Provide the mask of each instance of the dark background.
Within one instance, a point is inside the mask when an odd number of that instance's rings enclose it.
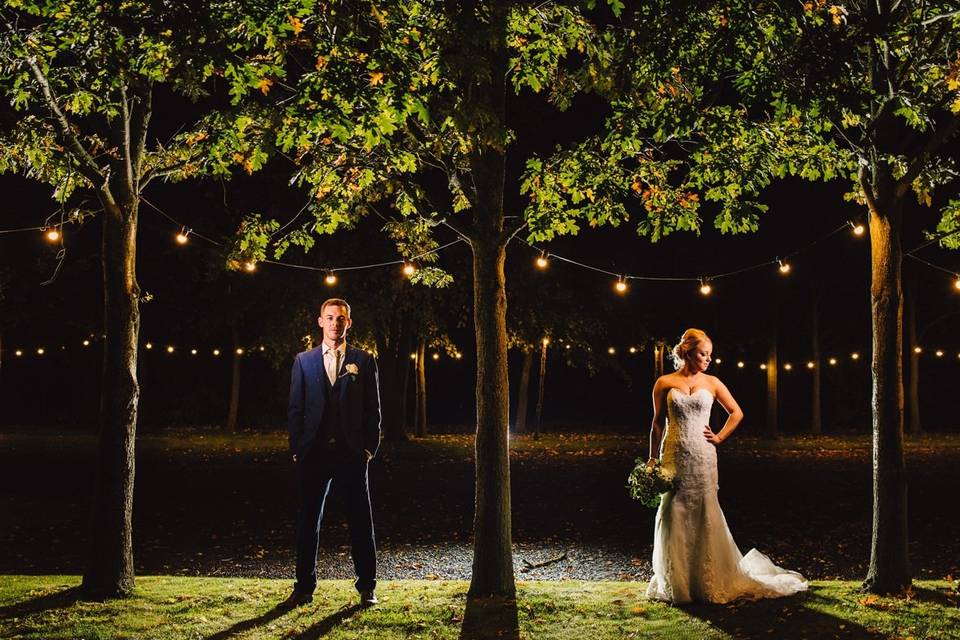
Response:
[[[711,296],[700,295],[697,282],[631,282],[627,295],[613,293],[614,278],[553,259],[544,273],[532,266],[539,252],[518,237],[508,248],[508,300],[556,305],[547,282],[573,294],[577,304],[561,313],[585,315],[596,328],[584,336],[600,369],[592,376],[551,348],[547,372],[544,420],[548,427],[648,428],[653,370],[652,342],[660,339],[672,345],[688,326],[706,329],[722,362],[713,368],[739,400],[747,416],[743,427],[760,429],[765,411],[765,374],[758,368],[776,331],[782,363],[793,363],[793,371],[780,371],[781,428],[805,430],[809,416],[812,303],[818,295],[822,356],[839,358],[837,367],[826,366],[823,378],[824,428],[861,431],[869,429],[870,374],[869,237],[838,229],[848,220],[864,222],[865,208],[844,201],[845,181],[822,184],[791,179],[775,182],[763,195],[769,207],[757,233],[725,237],[711,227],[714,211],[704,203],[702,234],[676,233],[654,244],[634,232],[641,212],[618,228],[588,229],[540,248],[614,273],[655,276],[709,277],[791,255],[792,272],[786,278],[772,265],[714,281]],[[138,278],[143,293],[141,343],[153,342],[155,349],[141,352],[142,426],[219,424],[225,419],[230,377],[231,325],[239,324],[241,343],[256,350],[242,362],[241,426],[282,428],[290,361],[303,344],[287,338],[292,324],[306,334],[317,328],[307,309],[334,295],[366,303],[403,278],[396,266],[341,273],[337,287],[323,285],[323,273],[262,264],[255,274],[224,271],[225,250],[194,237],[183,247],[174,242],[178,222],[209,238],[227,243],[243,215],[252,212],[287,223],[306,202],[303,192],[288,185],[291,166],[279,157],[254,176],[150,186],[146,201],[140,207]],[[103,282],[99,262],[100,222],[95,217],[82,225],[66,225],[62,266],[57,272],[56,249],[37,231],[0,234],[0,278],[6,279],[6,300],[0,300],[0,424],[52,424],[87,429],[97,420]],[[960,371],[960,294],[949,275],[905,257],[904,288],[917,296],[921,359],[921,414],[926,429],[952,429],[958,425],[942,401]],[[474,364],[469,248],[462,242],[441,252],[439,263],[456,277],[452,287],[430,293],[432,305],[445,310],[451,336],[465,357],[427,361],[429,422],[438,426],[469,428],[474,416]],[[508,156],[506,214],[511,222],[525,205],[515,186],[527,157],[582,138],[603,125],[604,107],[594,97],[582,97],[564,114],[526,95],[510,98],[511,127],[518,131],[518,142]],[[319,238],[309,255],[293,247],[283,261],[332,268],[398,259],[377,216],[367,216],[354,229]],[[0,230],[40,225],[58,210],[47,187],[10,175],[0,176],[4,205]],[[904,214],[903,248],[908,251],[925,242],[924,232],[936,227],[939,208],[958,192],[941,190],[930,209],[911,202]],[[163,140],[200,108],[173,96],[158,94],[152,135]],[[960,252],[945,251],[932,244],[916,255],[960,273]],[[96,209],[96,205],[77,193],[68,205]],[[511,379],[519,377],[519,353],[511,352]],[[436,235],[441,244],[456,238],[441,226]],[[531,413],[536,400],[536,365],[531,387]],[[361,333],[367,319],[357,314],[354,328]],[[177,346],[173,356],[162,350],[169,344]]]

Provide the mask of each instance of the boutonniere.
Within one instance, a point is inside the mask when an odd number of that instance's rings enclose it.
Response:
[[[357,365],[353,363],[348,364],[344,365],[344,373],[340,376],[350,375],[353,380],[359,373],[359,369]]]

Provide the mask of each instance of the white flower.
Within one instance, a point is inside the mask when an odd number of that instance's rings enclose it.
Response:
[[[359,369],[357,365],[353,363],[349,363],[344,366],[345,373],[351,375],[355,376],[359,374]]]

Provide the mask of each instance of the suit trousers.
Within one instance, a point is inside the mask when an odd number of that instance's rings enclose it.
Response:
[[[351,540],[351,553],[357,578],[355,585],[358,591],[374,590],[376,583],[376,548],[368,479],[368,464],[365,453],[357,453],[340,446],[326,447],[318,441],[302,460],[296,463],[300,497],[297,527],[296,580],[295,591],[311,593],[315,590],[317,581],[317,561],[320,525],[331,488],[341,503],[346,516]]]

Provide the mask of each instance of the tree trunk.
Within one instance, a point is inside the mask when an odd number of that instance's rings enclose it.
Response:
[[[873,418],[873,516],[870,566],[863,588],[875,593],[899,592],[911,584],[907,531],[907,480],[903,446],[902,325],[903,305],[901,283],[902,249],[900,243],[902,197],[877,197],[888,191],[882,190],[875,196],[870,209],[871,265],[871,297],[873,336],[872,374],[873,380],[872,408]],[[893,180],[885,174],[878,179]]]
[[[767,395],[766,418],[766,435],[771,438],[779,438],[778,413],[778,337],[775,329],[770,343],[766,365]]]
[[[132,549],[132,516],[135,462],[134,450],[139,394],[137,375],[137,349],[139,334],[139,289],[136,276],[137,201],[134,195],[121,205],[110,199],[104,203],[102,253],[104,292],[104,353],[102,390],[98,431],[98,451],[90,532],[90,554],[81,585],[85,596],[96,598],[119,597],[132,594],[134,586],[134,569]]]
[[[545,337],[541,342],[541,349],[539,369],[538,388],[538,398],[536,408],[536,416],[534,436],[538,439],[541,432],[545,385],[545,379],[548,343]]]
[[[519,434],[526,432],[526,421],[528,410],[529,382],[532,368],[533,356],[533,349],[523,350],[523,359],[520,378],[518,387],[517,404],[517,408],[514,432]]]
[[[819,295],[814,293],[812,309],[812,361],[814,365],[812,372],[812,394],[811,403],[812,407],[811,426],[811,434],[816,435],[822,435],[821,372],[821,355],[819,325]]]
[[[228,433],[234,433],[237,431],[241,381],[240,374],[240,360],[241,356],[238,352],[240,345],[239,330],[235,319],[231,326],[231,332],[233,348],[232,351],[232,359],[230,393],[228,412],[225,428]]]
[[[477,370],[476,497],[474,527],[474,551],[472,575],[469,593],[471,597],[496,595],[514,597],[515,589],[512,556],[511,509],[508,428],[509,417],[505,277],[504,273],[505,247],[503,241],[488,230],[489,236],[472,239],[473,262],[474,315],[477,350]],[[498,210],[498,221],[502,221],[502,208]]]
[[[916,350],[918,346],[917,327],[917,318],[916,289],[905,289],[905,299],[907,303],[906,315],[907,321],[908,351],[909,364],[908,411],[909,420],[907,424],[909,433],[916,434],[922,432],[922,427],[919,400],[919,365],[920,355]]]
[[[408,410],[409,398],[409,389],[410,371],[416,365],[410,361],[408,356],[412,343],[409,334],[405,334],[398,356],[398,361],[397,365],[400,370],[400,386],[399,421],[398,421],[403,440],[408,440],[410,435],[410,426]]]
[[[418,346],[416,362],[417,369],[416,402],[416,412],[415,431],[417,436],[424,436],[428,433],[427,426],[426,389],[425,366],[426,357],[425,352],[425,341],[421,339]]]

